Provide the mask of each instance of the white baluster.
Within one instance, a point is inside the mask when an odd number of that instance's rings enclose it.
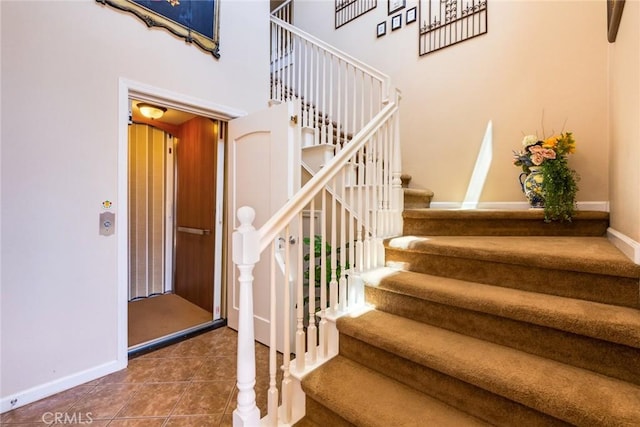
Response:
[[[337,246],[336,233],[337,229],[336,204],[336,197],[334,193],[332,196],[331,209],[331,274],[330,287],[329,291],[330,299],[329,303],[331,313],[334,315],[338,308],[338,295],[337,268],[337,252],[336,250]],[[332,185],[334,192],[337,192],[337,181],[335,177],[333,178]]]
[[[363,210],[363,190],[366,189],[364,182],[364,176],[366,164],[366,161],[364,157],[364,150],[362,149],[358,151],[357,175],[357,220],[355,258],[355,265],[358,272],[362,272],[364,270],[363,261],[363,230],[364,226],[363,221],[365,213]]]
[[[347,285],[348,293],[347,303],[350,309],[354,305],[355,301],[354,286],[354,276],[356,271],[355,244],[355,220],[353,212],[355,205],[355,192],[357,191],[356,180],[356,170],[351,169],[349,200],[348,222],[349,226],[348,232],[349,236],[348,245],[348,261],[350,266]],[[351,168],[357,168],[357,155],[354,155],[350,160]]]
[[[385,136],[383,152],[384,154],[384,187],[383,210],[384,232],[383,236],[387,237],[390,236],[390,221],[389,217],[390,205],[389,201],[391,196],[391,170],[390,143],[393,133],[393,129],[391,125],[387,126],[388,130]]]
[[[310,206],[310,239],[309,260],[308,267],[309,271],[308,290],[308,303],[309,307],[308,314],[307,339],[307,357],[310,364],[316,363],[317,350],[316,345],[317,332],[315,314],[316,304],[315,283],[316,275],[315,269],[316,265],[315,250],[316,237],[315,234],[315,200],[312,198]]]
[[[347,307],[347,281],[345,275],[347,272],[347,249],[346,242],[347,244],[346,229],[346,210],[345,203],[346,199],[345,195],[346,169],[347,168],[343,167],[341,173],[342,188],[341,205],[340,243],[341,248],[340,255],[340,262],[341,272],[338,283],[339,283],[339,310],[344,311]]]
[[[255,217],[255,212],[252,208],[244,206],[238,210],[237,215],[240,225],[233,235],[233,249],[232,259],[240,271],[239,282],[238,344],[237,355],[237,385],[238,389],[237,406],[233,413],[233,422],[235,427],[258,426],[260,418],[260,413],[255,400],[255,343],[253,317],[253,279],[252,272],[260,257],[259,252],[259,236],[252,224]]]
[[[366,145],[365,152],[365,157],[364,180],[363,185],[365,190],[364,197],[364,204],[363,213],[364,217],[365,237],[363,249],[364,255],[364,269],[367,270],[372,269],[371,236],[373,232],[371,225],[371,194],[371,176],[373,168],[372,153],[373,144],[369,141]]]
[[[289,314],[291,309],[290,304],[289,286],[290,270],[290,245],[288,239],[290,235],[290,229],[288,224],[284,229],[285,235],[285,290],[283,293],[284,301],[283,299],[284,326],[283,363],[282,397],[282,402],[280,416],[281,420],[285,423],[289,423],[293,412],[293,398],[292,381],[290,371],[290,356],[291,352],[290,345],[290,336],[289,331],[290,327],[289,318]]]
[[[272,427],[276,427],[278,418],[278,400],[279,398],[276,379],[277,375],[277,366],[276,337],[276,315],[277,311],[276,288],[276,258],[275,253],[278,240],[272,242],[270,258],[271,259],[270,274],[270,300],[271,304],[270,311],[270,332],[269,365],[269,386],[267,398],[267,407],[268,425]],[[285,276],[285,289],[288,289],[288,277]]]
[[[322,125],[321,143],[325,144],[329,142],[327,136],[327,122],[326,124],[327,116],[327,107],[326,102],[327,98],[326,79],[326,51],[322,51],[322,108],[321,115]]]
[[[335,122],[336,120],[335,141],[333,142],[336,146],[336,153],[340,151],[341,147],[340,142],[340,133],[342,129],[341,122],[341,103],[342,99],[341,94],[341,62],[338,58],[336,65],[336,78],[337,82],[336,87],[337,88],[336,99],[337,104],[336,115]]]
[[[395,123],[395,135],[392,147],[393,163],[392,169],[394,177],[392,182],[394,195],[393,200],[394,205],[393,210],[393,232],[396,236],[402,234],[403,223],[402,214],[404,202],[404,192],[402,188],[400,176],[402,167],[401,162],[400,136],[399,125],[399,112],[395,113],[393,119]]]
[[[296,335],[295,343],[296,347],[295,351],[296,355],[296,370],[299,372],[303,372],[305,368],[305,346],[304,317],[304,302],[303,281],[304,277],[303,260],[303,249],[301,244],[297,252],[298,259],[297,260],[298,270],[296,289],[296,314],[297,318]],[[300,244],[304,243],[303,242],[303,219],[300,213],[298,216],[298,233]]]
[[[320,319],[319,326],[319,350],[318,357],[322,360],[327,357],[327,335],[326,326],[327,288],[327,266],[326,257],[327,253],[326,222],[326,203],[327,191],[326,187],[322,190],[321,217],[321,258],[320,281],[320,311],[319,315]]]

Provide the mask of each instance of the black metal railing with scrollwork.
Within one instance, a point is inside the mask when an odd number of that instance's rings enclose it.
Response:
[[[478,36],[487,33],[487,6],[488,0],[430,0],[420,3],[420,20],[421,24],[419,40],[419,54],[422,56]]]

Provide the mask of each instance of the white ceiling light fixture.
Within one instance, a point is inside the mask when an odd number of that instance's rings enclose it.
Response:
[[[167,108],[147,103],[138,103],[137,106],[141,114],[146,117],[152,119],[158,119],[162,117],[167,110]]]

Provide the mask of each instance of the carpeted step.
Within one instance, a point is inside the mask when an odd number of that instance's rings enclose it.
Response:
[[[403,213],[403,234],[419,236],[426,235],[437,236],[441,235],[488,236],[605,236],[609,223],[609,216],[608,212],[592,211],[577,211],[571,222],[565,222],[553,221],[548,223],[544,222],[544,213],[542,209],[517,210],[456,210],[434,209],[406,209]]]
[[[640,311],[636,309],[548,295],[411,272],[381,269],[364,274],[366,301],[377,309],[485,340],[500,344],[587,369],[640,385]]]
[[[308,393],[305,396],[305,416],[295,424],[295,427],[305,427],[306,425],[323,427],[327,426],[336,427],[354,427],[355,425],[349,422],[328,408],[310,397]]]
[[[404,209],[423,209],[430,208],[431,201],[434,195],[433,191],[427,189],[407,188],[403,188],[404,198]]]
[[[337,356],[305,377],[302,382],[302,387],[307,397],[306,418],[320,425],[336,427],[353,425],[373,427],[404,426],[472,427],[489,425],[467,414],[449,406],[414,389],[341,356]]]
[[[494,236],[404,236],[385,241],[385,255],[388,263],[397,265],[406,270],[446,277],[548,294],[636,308],[640,307],[639,295],[640,265],[635,264],[609,242],[606,237]]]
[[[349,358],[435,397],[464,411],[498,425],[553,425],[561,421],[580,426],[613,425],[640,425],[640,387],[632,384],[572,366],[384,312],[374,310],[356,317],[344,316],[337,321],[340,334],[340,356]],[[363,396],[362,390],[380,390],[372,384],[367,384],[363,378],[357,378],[359,387],[354,387],[351,394]],[[322,402],[334,399],[342,385],[326,386]],[[340,382],[345,370],[338,368],[322,380],[328,382]],[[505,404],[505,399],[514,402],[512,406]],[[531,412],[539,412],[541,417],[534,417]],[[548,424],[544,424],[543,417],[549,417]],[[373,406],[384,403],[373,402]],[[371,398],[368,392],[365,399]]]
[[[306,416],[294,424],[295,427],[321,427],[329,425],[338,427],[342,424],[336,423],[318,423],[313,420],[310,417]],[[307,413],[317,414],[325,409],[321,405],[316,408],[312,404],[317,402],[310,400],[312,399],[307,399],[306,405],[306,409]]]
[[[342,335],[340,339],[340,351],[343,356],[359,362],[366,366],[370,365],[381,373],[435,398],[453,407],[458,408],[498,427],[568,427],[572,425],[521,404],[445,374],[396,355],[373,345],[369,345],[348,335]],[[329,422],[325,425],[335,425]]]

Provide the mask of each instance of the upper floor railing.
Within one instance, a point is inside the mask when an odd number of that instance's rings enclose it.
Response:
[[[293,0],[286,0],[281,4],[271,11],[271,15],[287,23],[292,23],[293,17]]]
[[[272,101],[281,102],[296,99],[301,101],[300,117],[302,126],[313,134],[312,144],[334,144],[338,150],[382,109],[390,96],[389,77],[383,73],[284,21],[272,15],[271,20],[271,95]]]

